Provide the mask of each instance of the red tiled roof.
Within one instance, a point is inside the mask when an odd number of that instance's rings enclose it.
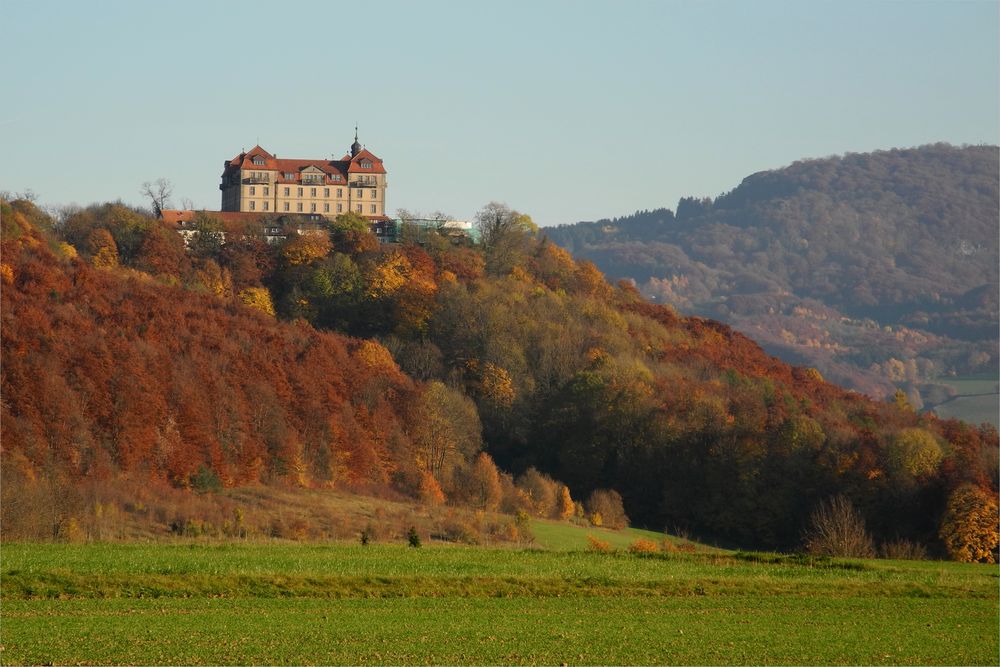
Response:
[[[329,176],[340,175],[343,182],[347,182],[347,173],[365,173],[382,174],[386,173],[382,161],[376,156],[366,149],[362,149],[354,158],[346,155],[340,160],[295,159],[277,158],[258,145],[247,152],[242,152],[226,163],[226,171],[241,169],[256,169],[266,171],[275,171],[279,172],[278,183],[298,182],[298,173],[306,167],[315,166]],[[361,168],[359,164],[362,158],[371,160],[373,166],[367,169]],[[258,165],[253,163],[253,157],[263,157],[263,164]],[[284,173],[296,173],[296,179],[284,179]],[[330,183],[336,184],[337,180]]]
[[[174,227],[180,227],[194,219],[200,212],[217,219],[222,223],[223,229],[228,231],[237,228],[242,223],[259,221],[263,213],[256,212],[216,211],[174,210],[161,210],[162,222]]]
[[[386,173],[382,161],[372,153],[366,149],[361,149],[350,161],[348,168],[348,173],[369,173],[382,174]],[[363,168],[360,163],[364,160],[370,161],[373,165],[369,168]]]

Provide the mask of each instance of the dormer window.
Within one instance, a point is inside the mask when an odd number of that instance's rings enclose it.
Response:
[[[283,177],[287,180],[294,180],[296,175],[292,172],[285,172]]]
[[[252,160],[254,165],[259,166],[261,166],[265,164],[265,160],[262,156],[258,155],[254,156]]]
[[[372,164],[373,164],[370,160],[364,159],[359,162],[361,163],[360,164],[361,168],[368,169],[372,168]]]

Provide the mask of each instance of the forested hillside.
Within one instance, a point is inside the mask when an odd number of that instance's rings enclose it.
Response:
[[[594,267],[539,236],[528,218],[497,204],[482,211],[483,245],[465,247],[429,231],[401,245],[380,246],[361,220],[346,214],[330,224],[327,234],[291,234],[280,244],[267,244],[259,222],[226,231],[208,215],[199,220],[189,247],[162,222],[118,204],[93,206],[53,221],[26,201],[2,207],[2,461],[5,526],[32,514],[18,499],[40,484],[57,490],[124,476],[204,493],[222,487],[259,484],[338,489],[564,518],[580,511],[572,499],[590,499],[585,513],[616,521],[615,490],[632,522],[658,529],[679,527],[699,536],[748,547],[799,547],[811,510],[838,494],[858,508],[878,543],[909,540],[958,558],[988,558],[996,546],[997,441],[997,431],[918,415],[904,399],[879,403],[827,383],[814,369],[793,367],[763,353],[750,339],[715,321],[678,316],[671,307],[648,304],[628,283],[612,287]],[[52,502],[53,527],[79,509]]]
[[[940,401],[940,387],[926,386],[929,379],[950,374],[996,373],[998,317],[998,147],[957,147],[938,145],[797,162],[786,168],[751,175],[733,190],[714,199],[681,199],[675,211],[660,209],[620,218],[545,229],[548,236],[580,257],[591,259],[612,278],[632,278],[645,295],[686,312],[720,319],[747,333],[786,360],[815,366],[831,379],[876,396],[892,395],[894,386],[906,388],[912,403]]]

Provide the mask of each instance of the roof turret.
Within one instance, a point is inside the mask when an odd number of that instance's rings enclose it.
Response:
[[[351,157],[356,156],[362,149],[362,147],[358,140],[358,128],[356,124],[355,133],[355,137],[354,142],[351,146]]]

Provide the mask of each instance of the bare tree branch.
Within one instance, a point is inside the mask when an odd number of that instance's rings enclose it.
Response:
[[[162,217],[162,211],[169,206],[169,199],[173,192],[173,184],[168,180],[162,177],[153,182],[144,182],[139,192],[150,200],[155,216],[158,218]]]

